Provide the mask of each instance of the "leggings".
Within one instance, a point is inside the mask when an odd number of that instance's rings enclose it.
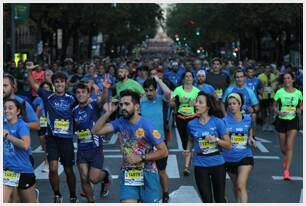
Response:
[[[186,150],[187,146],[188,138],[187,130],[187,126],[188,122],[194,119],[195,118],[186,119],[182,119],[178,117],[176,117],[176,121],[177,127],[180,137],[180,138],[182,142],[183,149]]]
[[[224,164],[222,165],[210,167],[201,167],[195,166],[195,171],[194,169],[196,183],[203,203],[213,203],[213,194],[216,203],[224,203],[226,202],[225,197],[225,186],[226,176],[225,168]],[[213,193],[212,195],[212,190],[211,186],[213,186]]]

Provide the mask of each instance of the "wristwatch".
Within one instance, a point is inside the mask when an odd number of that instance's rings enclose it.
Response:
[[[220,138],[216,137],[216,142],[218,143],[220,140]]]
[[[141,158],[143,162],[144,161],[146,160],[146,155],[145,154],[141,154]]]

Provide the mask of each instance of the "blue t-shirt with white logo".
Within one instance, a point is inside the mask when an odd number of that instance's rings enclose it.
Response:
[[[252,157],[252,151],[249,144],[248,143],[248,133],[249,131],[252,127],[252,119],[250,115],[243,115],[243,119],[240,121],[235,120],[232,115],[232,114],[229,113],[228,115],[224,117],[225,124],[230,133],[230,137],[232,145],[232,149],[224,149],[223,151],[223,155],[226,162],[238,162],[242,159],[246,157]]]
[[[245,79],[245,83],[249,88],[253,90],[253,92],[257,95],[259,87],[260,87],[260,81],[257,77],[253,77],[252,79],[247,78]]]
[[[206,138],[209,136],[214,136],[223,139],[224,135],[226,135],[226,128],[223,120],[217,117],[211,116],[207,123],[203,125],[203,124],[199,122],[199,118],[196,118],[188,122],[187,129],[190,138],[192,138],[194,142],[194,149],[195,155],[193,156],[192,165],[202,167],[209,167],[221,165],[225,162],[221,152],[220,148],[217,143],[209,143]],[[196,155],[201,152],[204,156],[200,155]]]
[[[76,101],[74,97],[71,95],[66,93],[62,96],[59,96],[52,92],[39,88],[38,91],[39,96],[43,99],[44,104],[47,118],[47,131],[48,135],[50,135],[62,138],[73,138],[74,135],[73,130],[73,125],[72,108],[76,105]]]
[[[26,150],[20,148],[12,144],[9,140],[5,139],[3,139],[3,168],[13,170],[14,172],[23,173],[33,173],[33,168],[29,158],[30,149]],[[23,120],[19,119],[15,124],[11,125],[9,125],[7,121],[3,121],[3,128],[8,130],[9,134],[15,137],[20,139],[24,136],[28,136],[29,139],[30,137],[30,131],[28,126]]]
[[[248,108],[255,105],[259,104],[258,98],[257,97],[255,93],[249,87],[245,86],[241,88],[236,87],[238,86],[232,85],[226,90],[223,96],[222,101],[225,103],[227,99],[227,96],[232,93],[238,93],[242,94],[244,100],[244,104],[242,106],[242,110],[247,114],[249,114]]]
[[[182,80],[182,74],[185,73],[181,70],[176,71],[178,72],[174,72],[171,70],[165,73],[165,77],[171,81],[175,86],[175,87],[179,86]]]
[[[165,137],[164,131],[164,127],[163,108],[163,101],[162,96],[158,95],[157,96],[154,100],[150,100],[146,98],[141,100],[140,104],[140,108],[142,117],[147,118],[145,119],[150,119],[154,126],[160,133],[162,137]]]
[[[77,105],[77,106],[73,108],[74,130],[75,133],[77,138],[78,146],[78,150],[87,150],[99,147],[103,146],[102,145],[102,140],[100,136],[94,135],[91,132],[91,130],[95,124],[98,118],[99,112],[98,106],[96,102],[91,102],[91,103],[87,105],[84,107],[80,107],[80,105]]]
[[[136,124],[132,124],[127,120],[121,117],[111,122],[110,122],[115,132],[120,132],[121,139],[119,138],[122,146],[123,158],[122,169],[141,168],[147,171],[157,171],[156,164],[155,166],[155,161],[145,161],[145,164],[142,162],[133,165],[126,162],[125,158],[133,153],[139,155],[143,154],[147,154],[153,151],[153,147],[158,144],[163,143],[164,139],[156,128],[152,125],[151,121],[147,120],[142,117],[141,116],[139,120]]]

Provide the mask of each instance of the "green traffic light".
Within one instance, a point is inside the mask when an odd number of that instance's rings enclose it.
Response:
[[[200,34],[199,30],[198,32],[197,30],[196,35],[199,36]]]

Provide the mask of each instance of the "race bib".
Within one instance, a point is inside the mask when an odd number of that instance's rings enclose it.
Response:
[[[199,141],[199,145],[202,150],[203,150],[203,154],[209,154],[215,152],[219,150],[217,146],[217,143],[214,142],[214,143],[209,142],[208,140],[204,138],[200,138]]]
[[[270,94],[273,92],[271,91],[273,91],[271,86],[266,86],[268,87],[264,87],[264,91]]]
[[[92,142],[92,135],[89,129],[85,130],[84,130],[76,132],[78,138],[81,142],[82,143],[88,142]]]
[[[4,170],[3,180],[3,184],[8,186],[17,187],[19,183],[20,175],[20,173],[17,173],[13,171],[9,170]]]
[[[295,115],[296,111],[296,107],[286,106],[283,107],[283,112],[287,113],[289,115]]]
[[[127,186],[143,186],[144,184],[144,176],[143,169],[131,169],[129,170],[125,170],[124,173],[124,184]]]
[[[217,95],[219,99],[222,98],[223,94],[223,90],[221,89],[217,89],[215,90]]]
[[[231,137],[231,141],[233,145],[233,147],[238,149],[242,149],[246,148],[247,142],[247,135],[241,134],[232,134]]]
[[[55,119],[54,126],[54,133],[61,134],[68,134],[69,128],[69,120],[61,120]]]
[[[192,114],[193,108],[194,107],[187,106],[183,106],[181,109],[181,111],[185,114]]]
[[[47,127],[47,122],[46,117],[40,117],[40,127]]]

